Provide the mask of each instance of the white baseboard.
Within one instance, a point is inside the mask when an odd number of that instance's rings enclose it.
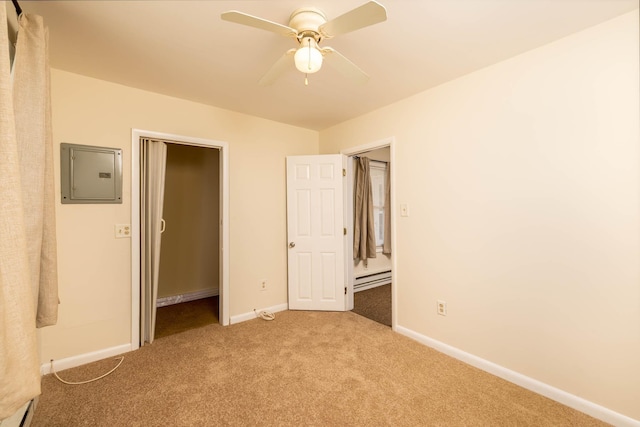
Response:
[[[230,320],[230,324],[234,324],[238,323],[257,318],[256,313],[253,311],[235,316],[231,316]],[[255,309],[258,313],[262,311],[268,311],[274,313],[287,310],[289,304],[285,303],[274,306],[265,308]]]
[[[219,288],[213,289],[207,289],[199,291],[192,292],[179,295],[160,298],[158,298],[156,303],[156,307],[161,307],[195,300],[202,299],[210,297],[219,295]]]
[[[395,331],[454,358],[534,392],[603,421],[619,427],[640,427],[640,420],[636,420],[554,387],[471,354],[401,326],[397,326]]]
[[[76,367],[93,362],[132,351],[132,347],[130,343],[125,344],[96,351],[53,361],[53,368],[56,372]],[[51,362],[47,362],[42,364],[40,369],[41,375],[49,374],[52,372],[51,367]]]

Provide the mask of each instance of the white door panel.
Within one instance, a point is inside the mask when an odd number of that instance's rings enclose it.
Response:
[[[288,249],[288,273],[289,309],[340,311],[345,311],[345,280],[343,218],[343,192],[342,155],[320,155],[287,157],[287,215],[289,248]]]

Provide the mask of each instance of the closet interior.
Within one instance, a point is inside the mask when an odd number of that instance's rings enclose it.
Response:
[[[164,229],[161,240],[160,263],[158,282],[157,316],[155,339],[211,323],[218,323],[219,310],[219,240],[220,174],[218,149],[167,143],[167,153],[163,211]]]

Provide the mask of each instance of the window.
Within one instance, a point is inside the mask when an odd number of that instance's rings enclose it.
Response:
[[[382,252],[382,248],[384,241],[384,226],[385,222],[384,218],[386,175],[387,164],[383,162],[371,161],[370,164],[370,170],[373,201],[374,225],[376,241],[377,252]]]

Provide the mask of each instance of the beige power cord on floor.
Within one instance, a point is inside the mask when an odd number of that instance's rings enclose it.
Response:
[[[255,313],[257,317],[262,318],[262,319],[267,321],[271,321],[275,319],[275,315],[273,312],[265,311],[264,310],[259,312],[256,311],[256,309],[254,309],[254,313]]]
[[[72,385],[78,385],[90,383],[101,379],[107,376],[115,371],[122,363],[124,359],[124,356],[119,356],[113,360],[120,359],[120,360],[116,366],[108,372],[96,378],[84,381],[77,382],[73,382],[67,381],[59,377],[55,371],[53,367],[53,359],[50,360],[50,370],[57,379],[61,382],[65,384]]]

